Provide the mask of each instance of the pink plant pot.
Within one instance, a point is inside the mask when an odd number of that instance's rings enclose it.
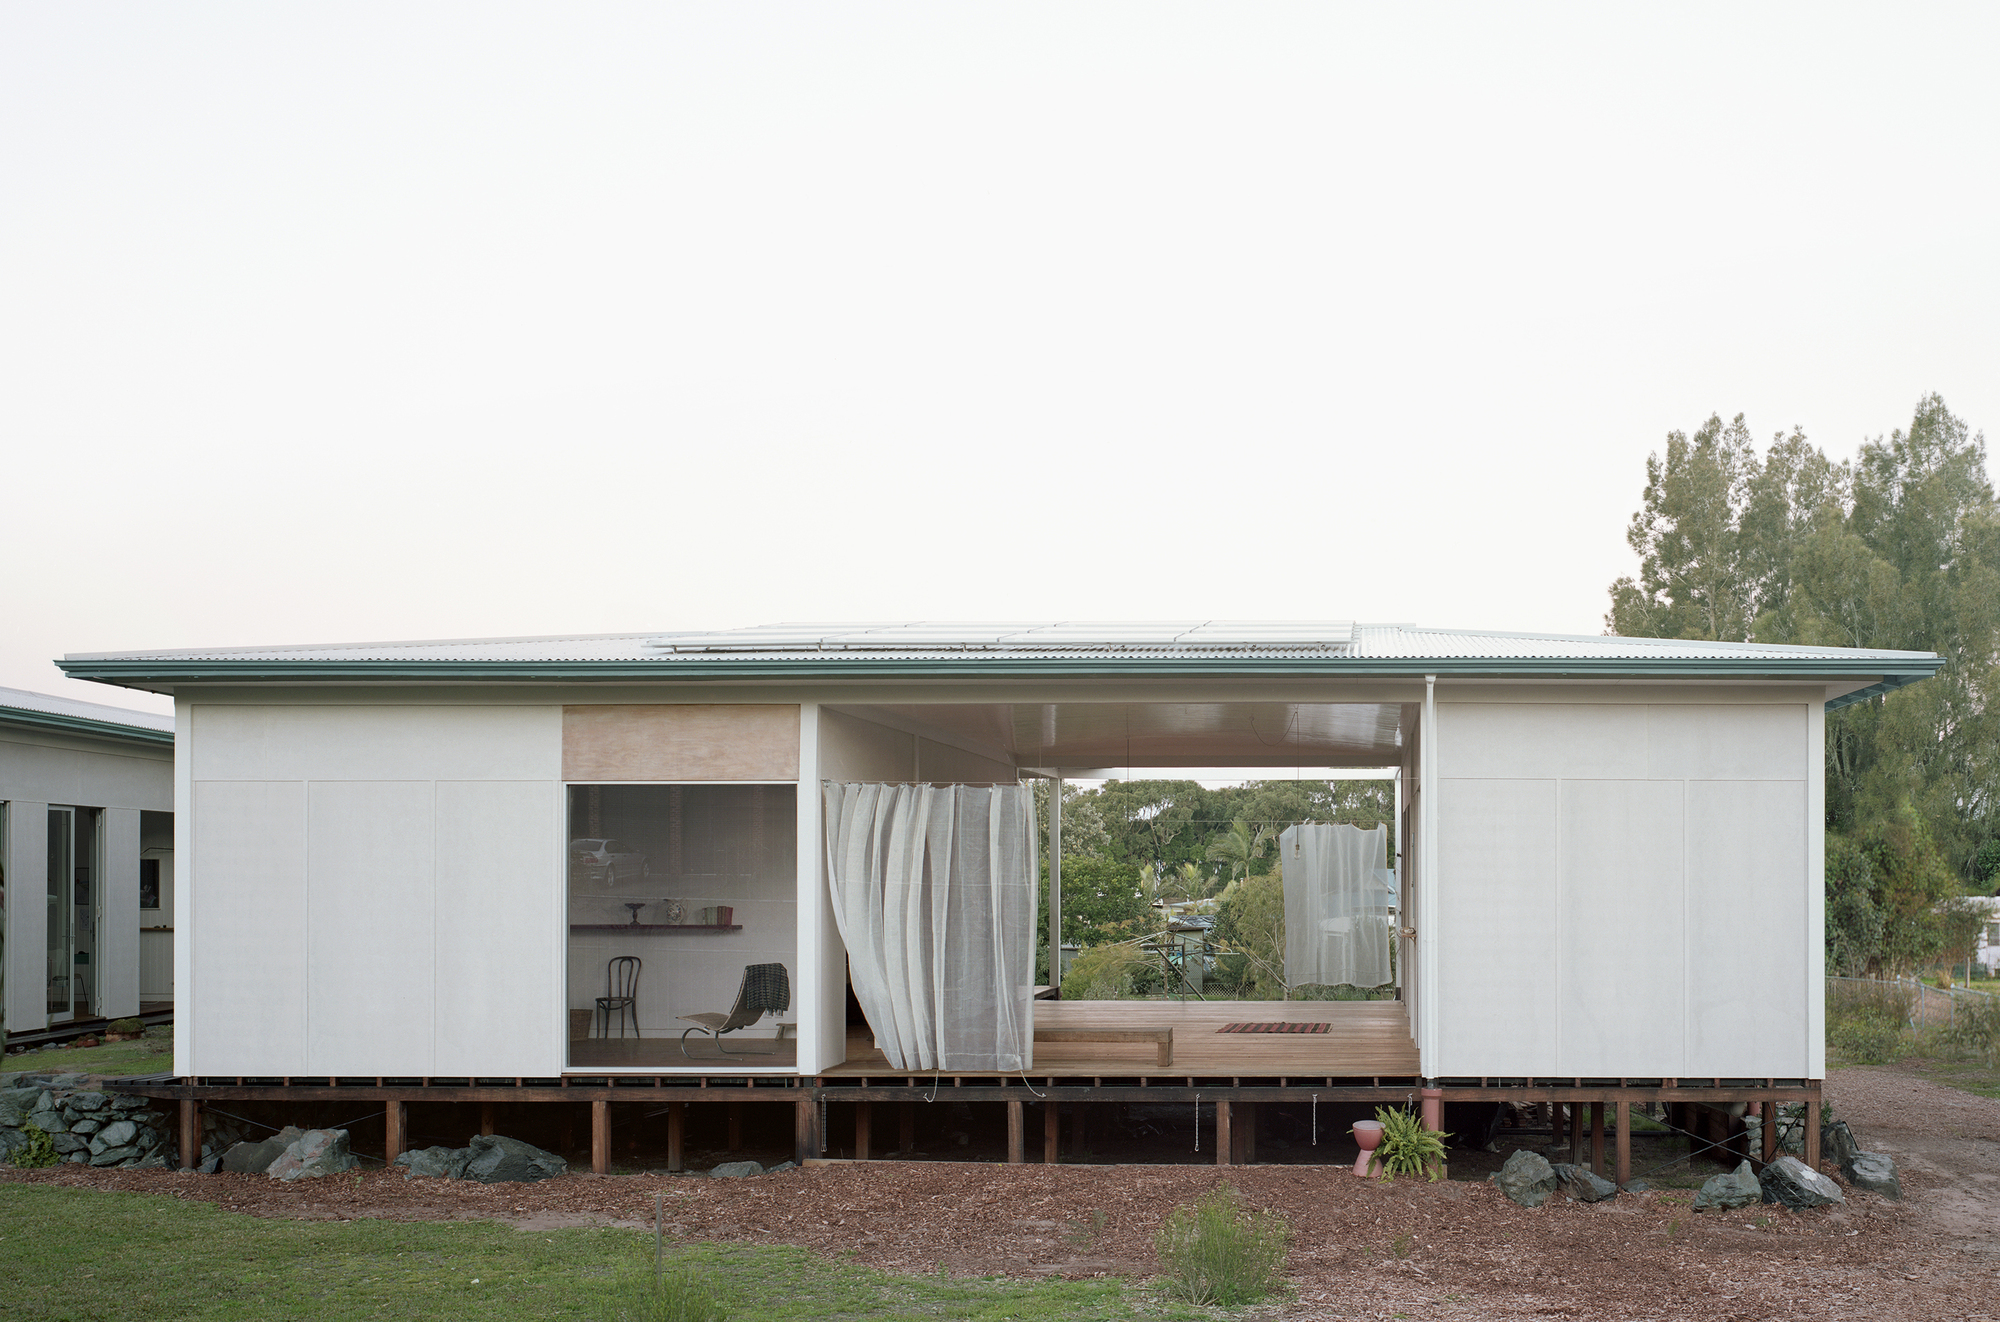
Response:
[[[1352,1131],[1360,1150],[1354,1166],[1354,1175],[1364,1178],[1368,1176],[1371,1159],[1382,1138],[1383,1127],[1380,1121],[1364,1120],[1353,1123]]]

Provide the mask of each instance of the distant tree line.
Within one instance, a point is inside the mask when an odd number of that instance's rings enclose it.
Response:
[[[1853,463],[1833,461],[1798,430],[1777,434],[1760,456],[1741,414],[1726,425],[1717,414],[1690,435],[1677,431],[1648,460],[1645,493],[1626,534],[1641,563],[1639,572],[1611,584],[1607,628],[1623,636],[1934,651],[1945,659],[1936,677],[1830,713],[1826,728],[1827,944],[1830,972],[1907,972],[1969,958],[1980,918],[1961,897],[2000,889],[2000,513],[1986,469],[1986,444],[1934,394],[1919,402],[1909,427],[1865,443]]]

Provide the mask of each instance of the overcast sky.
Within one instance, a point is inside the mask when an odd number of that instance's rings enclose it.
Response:
[[[164,699],[62,680],[49,659],[78,650],[723,627],[791,619],[1332,618],[1598,633],[1610,579],[1635,567],[1622,535],[1664,434],[1741,410],[1760,440],[1796,424],[1838,456],[1900,425],[1929,390],[1977,428],[2000,434],[1999,10],[1996,6],[751,4],[481,4],[6,4],[0,8],[0,428],[6,489],[0,684],[163,710]]]

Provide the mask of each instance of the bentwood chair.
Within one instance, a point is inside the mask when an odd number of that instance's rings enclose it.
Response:
[[[636,1004],[636,990],[642,966],[641,959],[633,956],[613,957],[607,964],[607,995],[595,999],[601,1037],[608,1037],[609,1018],[615,1011],[620,1019],[620,1038],[625,1035],[626,1018],[629,1013],[634,1035],[640,1036]]]

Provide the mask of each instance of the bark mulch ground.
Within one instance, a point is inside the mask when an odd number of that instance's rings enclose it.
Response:
[[[1157,1270],[1150,1246],[1163,1215],[1223,1182],[1236,1187],[1247,1204],[1278,1210],[1294,1228],[1290,1301],[1257,1312],[1286,1318],[1591,1319],[2000,1319],[2000,1256],[1992,1229],[2000,1202],[2000,1104],[1888,1070],[1843,1070],[1827,1083],[1828,1098],[1868,1146],[1897,1156],[1908,1200],[1900,1205],[1851,1189],[1847,1206],[1797,1213],[1770,1206],[1696,1216],[1688,1189],[1622,1196],[1594,1206],[1556,1201],[1536,1211],[1513,1206],[1488,1184],[1464,1180],[1379,1184],[1328,1166],[1024,1166],[930,1161],[819,1165],[743,1181],[659,1175],[569,1177],[522,1187],[408,1181],[385,1171],[285,1185],[261,1177],[77,1169],[6,1173],[4,1178],[199,1199],[251,1215],[288,1218],[495,1219],[530,1228],[595,1224],[651,1227],[654,1192],[665,1191],[672,1233],[685,1238],[796,1245],[901,1273],[1147,1275]]]

